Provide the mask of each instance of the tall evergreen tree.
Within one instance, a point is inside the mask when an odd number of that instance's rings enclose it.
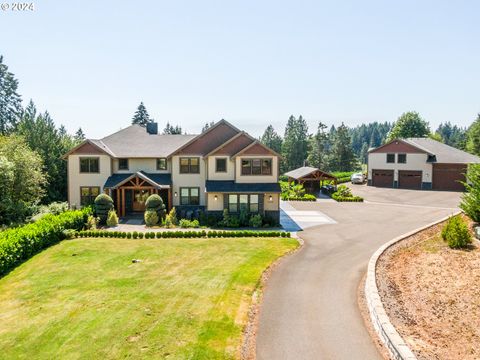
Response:
[[[272,125],[268,125],[268,126],[260,139],[261,143],[270,148],[278,153],[281,153],[282,145],[283,140],[282,139],[280,135],[275,131]]]
[[[398,138],[421,137],[427,137],[430,133],[428,122],[421,118],[417,112],[407,112],[402,114],[394,124],[394,125],[388,136],[388,141]]]
[[[467,132],[467,138],[466,147],[467,151],[480,156],[480,114],[478,114],[477,118],[469,128]]]
[[[336,130],[334,136],[332,143],[331,155],[330,162],[330,170],[337,171],[350,171],[355,170],[356,160],[351,144],[351,140],[348,128],[342,123]]]
[[[137,124],[141,126],[146,127],[147,123],[154,121],[150,118],[145,106],[142,101],[136,110],[136,111],[132,119],[132,125]]]
[[[462,150],[464,150],[466,145],[467,136],[465,128],[458,127],[457,125],[453,125],[449,122],[446,122],[439,125],[436,132],[441,138],[444,143]]]
[[[282,171],[285,172],[303,166],[307,157],[308,143],[308,127],[306,122],[300,114],[298,119],[291,115],[287,123],[285,134],[282,146],[282,154],[283,158],[282,167]]]
[[[172,135],[177,134],[182,134],[182,128],[179,126],[178,125],[174,126],[170,125],[171,124],[167,122],[165,129],[163,130],[163,134],[168,134]]]
[[[85,135],[81,127],[79,127],[79,128],[76,132],[74,136],[74,138],[75,142],[80,143],[86,139]]]
[[[3,56],[0,56],[0,135],[4,135],[10,133],[15,129],[22,112],[21,99],[20,95],[17,93],[18,81],[14,76],[14,74],[8,71],[8,66],[3,63]]]
[[[54,201],[65,201],[67,193],[67,164],[61,157],[73,147],[75,143],[72,137],[68,134],[63,126],[57,129],[53,120],[50,116],[48,112],[41,114],[37,114],[37,110],[34,103],[31,99],[23,114],[22,118],[18,124],[17,133],[23,137],[30,148],[41,156],[43,163],[43,169],[47,177],[47,185],[43,202],[48,203]]]
[[[315,167],[321,169],[325,169],[328,165],[328,136],[325,130],[327,126],[321,122],[318,123],[317,133],[310,137],[309,142],[309,150],[307,160],[309,166]]]

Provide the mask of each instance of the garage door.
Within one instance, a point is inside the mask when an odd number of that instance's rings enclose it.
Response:
[[[402,170],[404,171],[399,171],[399,179],[398,186],[399,188],[410,189],[421,189],[422,187],[422,171],[408,171]]]
[[[382,187],[393,187],[394,174],[393,170],[372,170],[372,184],[373,186]]]
[[[467,166],[464,164],[433,164],[433,181],[432,188],[435,190],[462,191],[464,191],[464,186],[458,181],[465,181],[465,174],[467,170]]]

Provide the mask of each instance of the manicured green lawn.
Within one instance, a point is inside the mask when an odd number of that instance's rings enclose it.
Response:
[[[46,250],[28,261],[0,280],[0,359],[116,359],[120,358],[219,359],[238,358],[242,335],[252,294],[264,269],[278,257],[297,246],[296,240],[288,238],[183,239],[141,240],[97,238],[65,241]],[[141,259],[140,263],[132,263],[132,259]]]

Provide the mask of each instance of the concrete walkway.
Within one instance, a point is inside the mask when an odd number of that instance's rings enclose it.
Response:
[[[264,292],[264,299],[261,307],[257,343],[257,360],[362,359],[372,360],[381,358],[366,329],[357,304],[357,290],[371,255],[379,246],[395,237],[450,214],[460,198],[458,193],[408,191],[394,197],[389,205],[389,196],[382,195],[383,189],[362,188],[362,195],[381,203],[294,203],[295,211],[320,211],[338,223],[309,227],[297,234],[305,241],[304,249],[288,258],[272,273]],[[416,206],[397,206],[401,203]]]

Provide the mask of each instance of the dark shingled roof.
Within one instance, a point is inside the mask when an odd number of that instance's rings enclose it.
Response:
[[[119,173],[111,175],[106,181],[103,188],[115,188],[122,183],[128,179],[132,178],[136,175],[144,179],[150,183],[155,186],[159,185],[160,186],[170,186],[172,183],[171,174],[161,173],[147,173],[142,171],[135,173],[129,173],[121,174]]]
[[[237,183],[234,181],[224,181],[206,180],[206,192],[237,193],[243,192],[248,193],[280,193],[281,189],[279,183]]]
[[[317,168],[305,166],[290,171],[284,174],[286,176],[290,178],[297,180],[310,175],[311,174],[315,172],[319,172],[321,173],[321,177],[331,179],[335,179],[337,178],[333,175]]]

